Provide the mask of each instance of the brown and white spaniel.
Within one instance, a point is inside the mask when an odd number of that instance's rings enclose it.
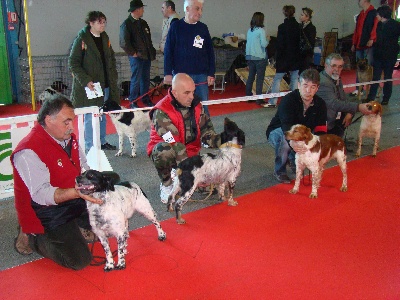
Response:
[[[319,136],[312,134],[310,129],[303,125],[298,124],[292,126],[290,130],[285,133],[286,140],[289,140],[292,147],[296,145],[305,147],[307,149],[304,153],[296,152],[296,178],[294,187],[289,192],[295,195],[299,190],[300,181],[304,169],[307,168],[312,172],[312,190],[309,196],[311,198],[318,198],[317,191],[319,187],[322,176],[324,165],[330,160],[334,158],[337,160],[343,174],[343,181],[340,190],[344,192],[347,191],[347,177],[346,158],[344,141],[338,136],[330,134],[326,134]]]

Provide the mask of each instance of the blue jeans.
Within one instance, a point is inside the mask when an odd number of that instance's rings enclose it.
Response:
[[[373,47],[369,48],[361,50],[356,50],[356,60],[357,62],[360,58],[361,59],[367,58],[369,64],[372,65],[374,64],[373,55]],[[356,71],[356,83],[359,83],[358,77]]]
[[[290,160],[291,164],[295,165],[295,152],[291,148],[288,143],[281,128],[277,128],[270,132],[268,138],[268,142],[275,150],[275,161],[274,174],[279,175],[287,175],[286,166],[288,159]]]
[[[88,152],[93,145],[93,137],[92,118],[92,114],[90,113],[84,115],[84,129],[85,145],[85,149],[86,153]],[[100,141],[101,145],[105,144],[106,142],[106,117],[104,114],[100,119]],[[104,91],[104,101],[107,101],[109,98],[109,88],[105,88]]]
[[[373,70],[373,82],[381,79],[382,70],[384,74],[384,79],[392,79],[393,70],[396,62],[396,59],[392,60],[378,60],[374,61]],[[383,96],[382,101],[389,101],[392,93],[392,81],[384,82],[383,91]],[[370,91],[368,96],[368,100],[375,100],[377,92],[379,85],[378,83],[371,85]]]
[[[207,80],[207,74],[188,74],[193,80],[196,85],[195,94],[196,95],[202,100],[200,101],[207,101],[209,96],[209,92]],[[203,105],[205,113],[209,116],[209,111],[207,106]],[[199,83],[203,83],[204,84],[199,84]]]
[[[272,93],[279,93],[280,91],[280,85],[285,73],[276,73],[273,80],[272,87]],[[298,81],[298,70],[293,70],[295,71],[289,71],[290,73],[290,90],[293,91],[297,89]],[[276,105],[277,103],[278,98],[272,98],[267,102],[270,104]]]
[[[150,74],[151,60],[145,60],[140,58],[129,56],[130,66],[132,74],[131,76],[130,89],[129,101],[131,102],[136,99],[140,96],[145,94],[149,91],[150,83]],[[150,102],[150,97],[147,95],[141,99],[143,103]]]
[[[252,91],[253,83],[255,79],[256,74],[257,75],[256,86],[256,94],[258,95],[262,94],[262,90],[264,82],[265,72],[268,63],[268,59],[263,59],[259,60],[248,60],[247,62],[249,69],[249,73],[248,78],[246,84],[246,96],[251,96],[253,95]]]

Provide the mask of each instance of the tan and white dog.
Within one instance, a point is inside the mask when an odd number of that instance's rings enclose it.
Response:
[[[382,113],[382,106],[379,102],[375,101],[370,101],[369,104],[370,104],[369,108],[373,113],[368,115],[364,115],[361,119],[361,123],[359,132],[358,141],[358,148],[356,154],[358,158],[361,154],[362,140],[364,136],[374,138],[374,143],[372,155],[375,158],[379,145],[381,130],[382,121],[381,117]]]
[[[295,195],[299,190],[300,181],[304,169],[307,168],[312,172],[312,190],[309,196],[311,198],[318,198],[317,191],[319,187],[322,176],[324,165],[330,160],[334,158],[336,159],[341,169],[343,176],[343,181],[340,190],[344,192],[347,191],[347,173],[345,147],[343,139],[338,136],[331,134],[326,134],[319,136],[312,134],[310,129],[303,125],[298,124],[292,126],[290,130],[285,133],[286,140],[290,140],[291,145],[305,146],[307,150],[303,153],[296,153],[296,178],[294,187],[289,192]]]

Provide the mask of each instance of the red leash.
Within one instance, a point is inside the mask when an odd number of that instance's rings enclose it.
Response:
[[[130,106],[133,103],[135,103],[147,95],[151,94],[154,90],[158,89],[161,86],[165,84],[162,81],[159,85],[153,88],[146,93],[140,96],[134,100],[130,101]],[[196,86],[206,84],[208,84],[208,82],[203,82],[196,84]],[[125,108],[127,108],[126,106]]]

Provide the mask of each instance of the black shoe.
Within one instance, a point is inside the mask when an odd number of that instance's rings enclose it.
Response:
[[[14,240],[14,248],[19,254],[24,255],[29,255],[33,253],[33,251],[30,246],[29,243],[29,236],[28,238],[27,234],[23,233],[21,228],[18,225],[18,234],[16,238]]]
[[[101,150],[116,150],[116,146],[114,146],[108,143],[104,143],[106,144],[101,145]]]
[[[139,108],[135,102],[133,102],[130,104],[130,108],[132,109]]]
[[[382,100],[381,105],[388,105],[388,100]]]
[[[142,101],[145,106],[148,107],[152,107],[155,105],[150,101]]]

